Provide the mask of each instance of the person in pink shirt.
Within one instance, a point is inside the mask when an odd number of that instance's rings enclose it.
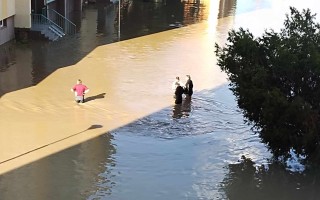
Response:
[[[84,96],[88,91],[89,93],[89,88],[87,86],[83,85],[81,80],[79,79],[77,80],[77,84],[70,90],[75,93],[75,101],[78,103],[84,103]]]

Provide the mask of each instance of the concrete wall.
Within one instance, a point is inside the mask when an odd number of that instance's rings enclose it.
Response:
[[[10,17],[14,15],[15,15],[15,0],[0,0],[0,20],[2,20]]]
[[[15,8],[16,10],[15,23],[15,27],[18,28],[27,28],[27,29],[31,28],[31,0],[16,0],[16,4]],[[14,1],[12,0],[7,0],[10,1]]]
[[[15,34],[14,33],[14,16],[12,16],[6,19],[7,23],[7,25],[3,27],[0,28],[0,45],[5,43],[13,39],[14,39]]]

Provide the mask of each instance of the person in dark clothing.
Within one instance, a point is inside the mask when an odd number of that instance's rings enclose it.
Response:
[[[187,79],[185,86],[184,93],[185,94],[189,97],[191,97],[193,93],[193,83],[191,79],[190,75],[186,75]]]
[[[182,102],[182,95],[184,94],[184,90],[182,86],[178,83],[177,82],[177,86],[175,92],[175,104],[181,104]]]

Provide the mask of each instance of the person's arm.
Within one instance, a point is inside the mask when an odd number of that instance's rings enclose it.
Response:
[[[175,80],[172,84],[172,90],[175,90],[176,86],[176,82]]]
[[[185,87],[185,84],[181,81],[179,81],[180,86],[183,88]]]
[[[77,96],[76,86],[75,85],[72,89],[71,87],[71,92],[74,92],[74,95]]]
[[[84,88],[83,94],[85,94],[89,92],[89,88],[87,86],[83,85],[84,86],[83,90]]]

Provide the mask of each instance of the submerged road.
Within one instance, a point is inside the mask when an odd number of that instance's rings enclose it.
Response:
[[[206,22],[195,25],[98,47],[76,64],[72,66],[67,66],[56,71],[37,85],[32,87],[5,94],[0,100],[0,131],[0,173],[4,173],[21,166],[93,138],[134,121],[173,104],[171,85],[176,75],[184,80],[186,74],[190,74],[195,84],[195,91],[211,89],[227,82],[226,77],[215,64],[214,49],[214,32],[215,24]],[[79,78],[91,89],[86,97],[88,101],[83,104],[76,104],[70,89]]]
[[[247,28],[256,36],[260,36],[265,29],[272,28],[276,31],[283,27],[283,21],[290,5],[300,9],[311,8],[313,13],[320,12],[317,0],[302,1],[298,0],[264,0],[260,1],[244,2],[238,1],[234,16],[216,19],[220,1],[211,1],[208,21],[194,25],[133,39],[97,47],[88,54],[77,54],[87,49],[87,43],[80,43],[72,53],[79,55],[75,62],[66,62],[72,60],[71,56],[62,58],[65,62],[57,61],[62,67],[52,73],[53,69],[35,86],[7,93],[0,97],[0,199],[142,199],[308,199],[318,199],[319,184],[314,182],[319,170],[308,170],[303,173],[299,172],[300,165],[295,162],[288,163],[289,169],[269,161],[272,156],[268,149],[243,121],[243,116],[237,105],[232,92],[228,90],[226,74],[222,73],[216,63],[214,43],[225,44],[228,30],[242,27]],[[191,102],[183,104],[180,109],[175,109],[171,85],[176,76],[180,76],[184,82],[186,74],[190,74],[194,82],[194,96]],[[79,77],[90,89],[86,103],[77,105],[74,101],[74,96],[70,89]],[[0,78],[4,87],[10,85],[11,76],[5,72]],[[239,163],[242,154],[254,162]],[[15,74],[18,68],[10,68],[8,72]],[[29,67],[22,68],[22,71],[34,72]],[[42,69],[43,62],[37,62],[38,68]],[[58,43],[66,46],[71,43]],[[34,56],[40,57],[35,51]],[[260,170],[262,166],[267,170]],[[23,72],[19,71],[20,78]]]
[[[190,74],[194,82],[195,96],[198,91],[209,90],[227,84],[227,77],[216,64],[216,59],[214,55],[214,43],[223,44],[226,40],[227,34],[230,29],[242,26],[251,30],[254,34],[259,35],[267,28],[272,28],[277,31],[282,26],[285,13],[289,12],[289,2],[270,1],[270,7],[252,12],[236,13],[236,16],[216,19],[218,2],[210,8],[210,16],[207,22],[124,41],[97,47],[76,64],[59,69],[35,86],[5,94],[0,99],[0,174],[4,173],[98,136],[123,126],[136,120],[160,110],[173,104],[171,84],[176,76],[180,76],[184,80],[185,74]],[[85,104],[76,104],[70,89],[79,77],[90,88],[90,92],[87,96],[88,100]],[[299,1],[290,1],[290,5],[300,8],[312,7],[317,3],[311,0],[308,5]]]

